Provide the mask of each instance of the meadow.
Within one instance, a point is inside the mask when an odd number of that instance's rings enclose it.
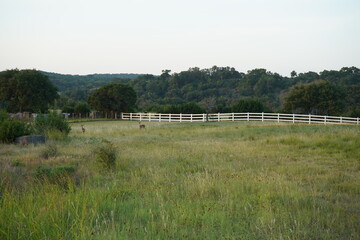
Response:
[[[71,124],[72,130],[68,138],[55,137],[44,145],[0,145],[0,239],[348,239],[360,239],[360,126],[334,126],[264,123],[233,122],[221,123],[144,123],[147,130],[140,130],[137,122],[119,121],[91,121]],[[116,166],[106,168],[94,158],[94,151],[105,143],[111,143],[117,153]],[[50,169],[72,169],[66,177],[58,180],[40,176]],[[82,134],[81,123],[87,131]]]

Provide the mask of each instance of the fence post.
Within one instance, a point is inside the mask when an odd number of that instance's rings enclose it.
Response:
[[[159,118],[159,122],[161,122],[161,113],[158,114]]]
[[[295,122],[295,114],[293,112],[293,125]]]
[[[193,122],[193,114],[190,114],[190,122]]]
[[[326,126],[327,122],[327,116],[325,114],[324,119],[324,123]]]
[[[357,124],[359,124],[359,116],[357,119]]]
[[[309,124],[311,124],[311,114],[309,114]]]
[[[340,124],[342,124],[342,115],[340,118]]]
[[[182,122],[182,113],[180,113],[180,122]]]
[[[220,113],[218,113],[218,122],[220,122]]]
[[[203,122],[205,122],[205,113],[203,113]]]
[[[232,121],[234,121],[234,111],[232,114]]]
[[[262,112],[262,122],[264,122],[264,112]]]
[[[132,121],[132,113],[130,113],[130,121]]]
[[[250,115],[248,111],[247,113],[247,121],[249,121],[249,115]]]
[[[120,119],[123,120],[123,112],[121,112]]]
[[[280,113],[278,113],[277,120],[279,124],[280,121]]]
[[[151,120],[151,113],[148,113],[148,119],[150,123]]]
[[[171,112],[169,115],[169,122],[171,122]]]
[[[140,123],[142,120],[142,113],[140,111]]]

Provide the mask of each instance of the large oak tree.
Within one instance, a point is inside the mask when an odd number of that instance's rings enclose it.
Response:
[[[21,112],[25,111],[34,112],[45,112],[48,110],[48,106],[53,103],[58,96],[57,89],[50,81],[47,76],[36,70],[23,70],[13,69],[0,72],[0,106],[10,112]]]

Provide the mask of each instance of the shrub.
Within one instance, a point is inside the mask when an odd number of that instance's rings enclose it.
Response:
[[[14,160],[11,162],[11,166],[14,167],[23,167],[26,165],[24,163],[19,160]]]
[[[354,117],[355,118],[360,117],[360,107],[356,107],[358,108],[353,108],[350,114],[350,117]]]
[[[257,100],[243,99],[238,102],[238,103],[231,106],[232,113],[233,112],[238,112],[236,113],[247,112],[263,112],[267,110],[268,110],[261,102]]]
[[[74,174],[76,170],[74,166],[69,166],[63,165],[65,166],[56,166],[52,168],[51,168],[40,166],[36,169],[35,174],[34,174],[36,178],[42,182],[45,182],[58,185],[67,189],[69,188],[69,184],[73,181]]]
[[[36,175],[34,176],[40,180],[44,180],[49,178],[51,174],[51,168],[47,168],[42,166],[39,166],[36,170],[34,175]]]
[[[54,143],[50,142],[51,143],[46,144],[44,149],[42,151],[41,150],[40,157],[47,159],[51,157],[55,157],[58,153],[57,147]]]
[[[54,180],[55,179],[66,177],[70,177],[75,171],[75,168],[72,166],[68,166],[64,165],[66,166],[57,166],[52,168],[51,171],[51,176]]]
[[[96,161],[100,165],[104,168],[108,170],[114,169],[116,165],[117,152],[115,148],[112,143],[106,140],[104,140],[102,144],[95,148],[94,153],[94,157]]]
[[[28,135],[32,132],[31,131],[30,126],[26,123],[18,120],[10,119],[5,119],[0,122],[0,142],[6,143],[10,143],[14,142],[16,138],[21,136]]]
[[[55,130],[59,131],[65,135],[66,136],[68,135],[71,129],[69,125],[69,123],[64,120],[63,116],[55,113],[51,113],[47,115],[41,115],[36,118],[35,123],[35,127],[34,125],[35,130],[38,134],[42,134],[48,136],[50,132]]]
[[[2,110],[0,110],[0,124],[4,121],[8,119],[8,115],[6,111]]]
[[[67,133],[62,132],[56,129],[52,129],[54,130],[48,130],[46,133],[46,135],[48,139],[57,140],[63,140],[67,137]]]

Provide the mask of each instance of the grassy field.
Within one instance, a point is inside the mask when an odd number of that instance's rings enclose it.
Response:
[[[84,122],[86,133],[81,132],[80,123],[73,123],[69,138],[59,140],[53,140],[44,145],[31,146],[0,145],[0,239],[360,239],[360,126],[338,126],[288,125],[232,122],[224,123],[146,123],[146,130],[140,131],[136,122],[104,121],[100,122]],[[104,140],[111,142],[117,151],[116,167],[104,168],[95,160],[94,151],[104,144]],[[42,177],[40,169],[56,169],[61,168],[74,169],[66,177],[59,180]]]

